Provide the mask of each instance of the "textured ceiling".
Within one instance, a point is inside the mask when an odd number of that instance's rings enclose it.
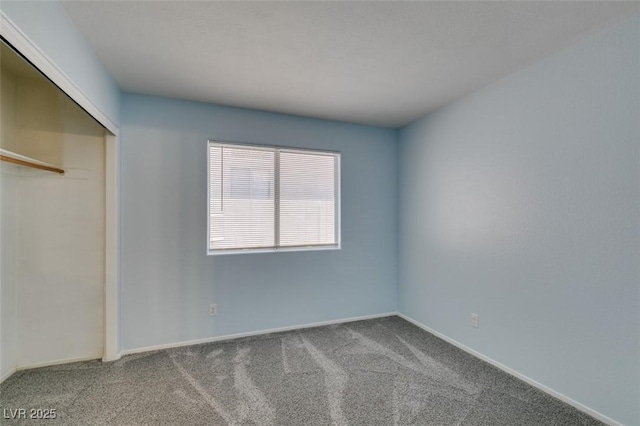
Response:
[[[64,7],[92,45],[106,67],[125,91],[171,97],[344,121],[391,127],[403,125],[465,94],[502,77],[583,38],[639,9],[640,2],[251,2],[114,2],[92,1],[88,2],[63,2]]]

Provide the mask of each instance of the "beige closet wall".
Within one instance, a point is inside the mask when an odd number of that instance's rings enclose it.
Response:
[[[2,284],[2,292],[14,292],[15,367],[22,368],[88,358],[98,358],[103,355],[104,333],[104,290],[105,134],[103,128],[41,75],[7,71],[3,65],[2,128],[2,147],[33,158],[60,166],[67,172],[63,175],[20,167],[3,186],[8,196],[13,194],[12,208],[3,204],[2,212],[8,211],[8,219],[15,215],[15,223],[12,227],[2,218],[2,229],[14,234],[14,256],[2,256],[2,267],[14,271],[14,281]],[[11,307],[6,314],[3,300],[2,323],[2,351],[4,356],[5,338],[11,342]],[[6,79],[5,74],[15,75]]]
[[[16,207],[17,197],[16,184],[17,180],[18,166],[0,161],[0,304],[0,378],[3,378],[15,368],[17,361],[17,313],[16,306],[17,300],[16,296],[17,262],[16,252],[17,242],[17,211]]]
[[[19,171],[18,166],[0,161],[0,378],[6,377],[17,366],[17,299],[16,295],[17,263],[16,251],[17,245],[17,178]],[[7,51],[3,48],[0,52],[0,64],[4,66],[0,70],[0,146],[11,150],[15,149],[16,97],[16,75],[6,70]]]

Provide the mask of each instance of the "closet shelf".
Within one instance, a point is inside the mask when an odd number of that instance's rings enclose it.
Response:
[[[12,163],[19,165],[52,172],[62,174],[66,173],[64,170],[52,164],[44,162],[10,151],[4,149],[0,149],[0,160]]]

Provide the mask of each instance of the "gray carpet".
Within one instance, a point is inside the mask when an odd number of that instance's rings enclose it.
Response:
[[[0,407],[4,418],[12,408],[56,408],[56,420],[0,420],[3,424],[128,425],[476,425],[594,425],[602,423],[440,340],[398,317],[385,318],[160,351],[127,356],[114,363],[83,362],[16,373],[0,386]]]

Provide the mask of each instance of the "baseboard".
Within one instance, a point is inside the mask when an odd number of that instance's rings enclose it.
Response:
[[[15,367],[8,371],[3,375],[0,378],[0,383],[4,382],[7,379],[13,374],[17,371]]]
[[[103,356],[101,360],[103,361],[101,362],[111,362],[116,361],[120,359],[122,355],[122,353],[117,353],[111,357]]]
[[[357,317],[346,318],[298,325],[248,332],[212,337],[194,340],[177,342],[173,343],[130,349],[122,351],[120,355],[125,355],[166,349],[208,343],[230,340],[246,337],[296,330],[351,322],[393,316],[397,315],[397,312],[388,312],[386,313],[369,315]]]
[[[61,359],[39,363],[25,365],[21,365],[16,368],[16,371],[19,371],[44,367],[52,366],[71,363],[85,361],[100,359],[102,358],[102,354],[96,354],[96,355],[74,358],[69,358]]]
[[[564,402],[589,415],[601,421],[606,424],[613,426],[623,426],[622,424],[608,417],[603,414],[580,403],[563,394],[556,391],[534,380],[523,374],[504,365],[481,353],[476,351],[453,339],[441,333],[436,331],[414,319],[402,313],[397,313],[398,316],[443,340],[488,363],[517,378]]]

